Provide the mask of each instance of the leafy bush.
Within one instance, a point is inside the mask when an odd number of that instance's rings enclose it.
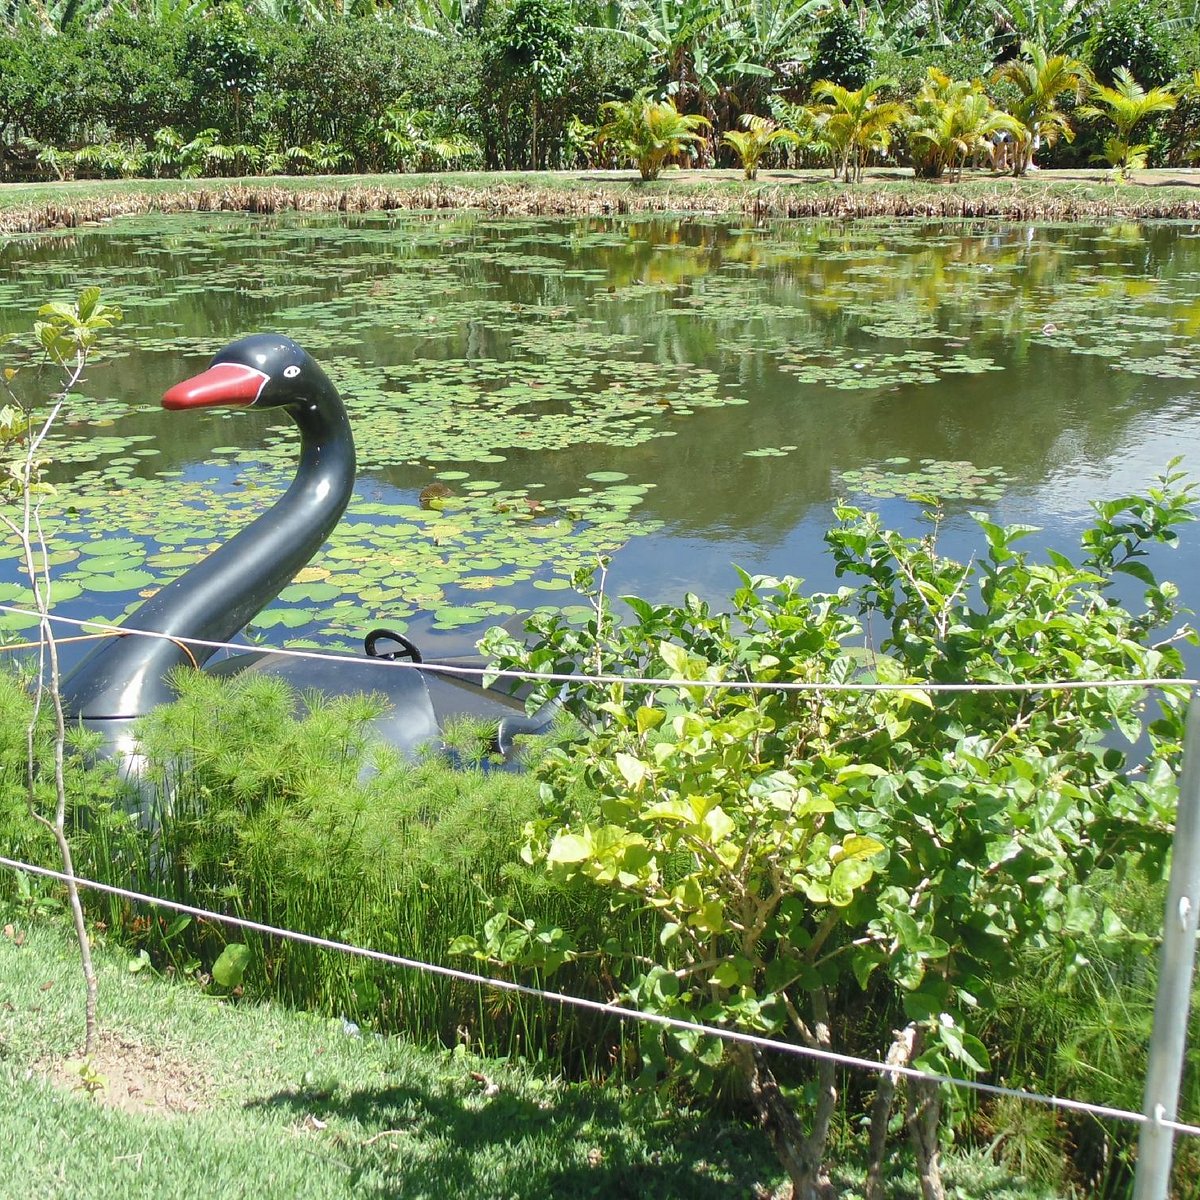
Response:
[[[1087,60],[1099,83],[1110,87],[1115,83],[1117,69],[1124,67],[1143,87],[1152,88],[1167,85],[1175,75],[1179,66],[1173,46],[1173,36],[1161,23],[1161,6],[1142,0],[1129,0],[1123,3],[1119,1],[1100,10],[1087,43]]]
[[[564,122],[569,114],[555,102],[564,96],[575,35],[566,7],[557,0],[517,0],[485,29],[483,55],[483,86],[503,128],[510,127],[514,112],[528,118],[529,165],[535,169],[546,166],[552,157],[557,161],[561,147]]]
[[[964,40],[948,44],[934,43],[922,43],[913,52],[901,54],[887,44],[876,52],[873,68],[876,73],[894,79],[897,95],[907,101],[916,96],[926,82],[930,68],[935,68],[951,78],[970,81],[986,79],[994,69],[991,50],[980,40]]]
[[[497,636],[491,645],[504,665],[562,672],[577,662],[687,684],[621,683],[577,688],[571,704],[592,726],[580,745],[550,754],[539,772],[549,788],[545,812],[528,828],[526,856],[563,882],[592,881],[617,913],[638,912],[659,922],[661,949],[640,965],[630,1001],[653,1011],[786,1037],[815,1049],[847,1049],[952,1073],[988,1069],[980,1022],[999,984],[1018,973],[1022,947],[1087,936],[1097,924],[1092,873],[1129,853],[1155,879],[1169,844],[1186,688],[1166,692],[1150,726],[1151,760],[1131,761],[1112,741],[1138,742],[1147,708],[1140,688],[929,693],[924,682],[1048,683],[1057,680],[1182,676],[1184,664],[1174,644],[1153,632],[1173,620],[1176,588],[1158,582],[1142,560],[1148,542],[1174,542],[1176,525],[1192,518],[1193,489],[1172,472],[1147,495],[1099,505],[1078,564],[1053,551],[1043,564],[1015,548],[1030,528],[979,522],[987,550],[964,564],[939,554],[935,536],[904,538],[857,509],[842,507],[829,539],[840,575],[859,577],[860,586],[808,597],[795,579],[744,578],[730,613],[715,613],[693,596],[677,607],[627,598],[634,621],[618,627],[602,598],[586,631],[571,630],[557,617],[534,619],[538,641],[528,649]],[[791,1107],[759,1054],[676,1034],[642,1040],[650,1069],[675,1063],[701,1087],[730,1072],[756,1109],[801,1200],[820,1194],[827,1133],[837,1102],[835,1069],[821,1061]],[[542,926],[512,953],[490,934],[458,944],[478,957],[548,966],[574,957],[583,942]],[[909,1083],[910,1127],[922,1177],[936,1179],[938,1089]],[[768,683],[891,683],[889,691],[740,691],[718,685],[745,679]],[[1130,574],[1146,587],[1141,611],[1127,612],[1109,593],[1116,573]],[[874,1158],[881,1165],[892,1098],[884,1088],[872,1115]],[[581,813],[570,797],[581,784],[601,792],[599,812]],[[858,1045],[834,1042],[852,1030]]]
[[[561,84],[552,92],[545,92],[539,100],[539,162],[551,166],[573,165],[571,131],[573,118],[584,125],[596,125],[601,119],[601,107],[605,102],[626,97],[649,83],[651,73],[647,54],[635,44],[597,29],[577,28],[574,33]],[[522,103],[523,84],[505,69],[495,33],[484,52],[480,84],[479,104],[486,163],[489,168],[526,169],[534,166],[532,139],[532,109],[527,99]]]
[[[305,146],[317,143],[338,143],[350,154],[354,167],[370,169],[381,164],[387,155],[377,124],[389,106],[407,101],[412,106],[437,114],[438,118],[461,134],[478,140],[478,44],[473,39],[437,38],[394,21],[373,19],[329,21],[282,36],[274,60],[271,96],[260,98],[261,124],[275,131],[285,146]]]
[[[69,36],[47,37],[30,29],[0,38],[0,130],[10,144],[25,135],[41,142],[68,145],[81,129],[86,108],[83,99],[84,90],[77,86],[84,73],[78,40]]]
[[[115,139],[147,139],[156,129],[185,121],[195,99],[195,90],[185,71],[186,33],[185,25],[149,22],[118,12],[78,41],[82,71],[73,82],[86,96],[84,111],[94,116],[100,130]]]
[[[636,163],[643,180],[655,180],[669,157],[690,152],[695,144],[702,140],[699,130],[709,127],[709,119],[697,114],[680,114],[673,98],[655,100],[643,91],[627,101],[610,101],[601,106],[608,118],[597,134],[598,141],[610,143]]]
[[[869,37],[860,27],[857,18],[840,2],[835,4],[823,23],[808,72],[812,86],[826,80],[852,91],[862,88],[874,74],[874,48]]]
[[[187,26],[184,62],[196,110],[204,126],[211,126],[239,141],[253,126],[254,107],[257,96],[271,86],[271,58],[261,24],[251,19],[237,0],[228,1],[204,12]]]

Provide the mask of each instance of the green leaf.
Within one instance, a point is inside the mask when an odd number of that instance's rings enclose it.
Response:
[[[617,767],[628,786],[635,791],[639,789],[649,774],[650,769],[645,762],[628,754],[619,752],[615,756],[615,762]]]
[[[852,901],[855,892],[873,877],[874,871],[870,863],[860,858],[843,859],[835,866],[828,883],[829,902],[838,907],[844,907]]]
[[[636,726],[638,734],[642,735],[660,726],[665,719],[665,712],[660,708],[641,706],[637,709],[636,718]]]
[[[212,976],[215,982],[226,989],[233,989],[240,985],[251,958],[250,949],[243,943],[228,943],[212,967]]]
[[[885,846],[875,839],[868,836],[856,835],[845,838],[840,847],[842,859],[859,858],[868,858],[884,850]]]
[[[688,655],[684,649],[673,643],[661,640],[658,644],[659,655],[667,666],[671,673],[673,678],[689,678],[688,671]]]
[[[571,864],[585,861],[591,857],[593,852],[593,842],[591,838],[563,832],[557,835],[551,844],[546,859],[548,865]]]
[[[1153,572],[1145,563],[1134,560],[1125,560],[1115,565],[1114,570],[1130,575],[1147,585],[1151,587],[1155,586],[1157,581]]]

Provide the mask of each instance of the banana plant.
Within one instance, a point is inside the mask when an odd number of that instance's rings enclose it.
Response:
[[[692,94],[713,96],[720,89],[714,74],[715,43],[722,41],[719,26],[724,12],[718,0],[621,0],[623,22],[617,32],[647,53],[658,68],[668,89],[684,98]]]
[[[767,150],[774,146],[787,145],[800,146],[801,137],[793,130],[781,127],[772,118],[751,114],[743,114],[741,121],[743,130],[727,131],[722,138],[722,142],[734,150],[743,169],[745,179],[749,181],[756,178],[761,160]]]
[[[1102,154],[1091,156],[1093,161],[1107,161],[1112,167],[1116,181],[1124,181],[1131,170],[1145,168],[1148,145],[1133,143],[1133,130],[1149,116],[1172,110],[1179,99],[1170,89],[1158,87],[1145,90],[1126,67],[1118,67],[1114,73],[1113,87],[1095,84],[1092,91],[1092,102],[1077,109],[1080,116],[1110,121],[1116,132],[1105,140]]]
[[[214,5],[213,0],[115,0],[111,7],[111,13],[121,13],[155,26],[179,27],[192,20],[202,18]]]
[[[1029,41],[1057,54],[1065,54],[1082,45],[1089,33],[1095,18],[1096,6],[1088,0],[996,0],[993,11],[996,28],[1008,43]]]

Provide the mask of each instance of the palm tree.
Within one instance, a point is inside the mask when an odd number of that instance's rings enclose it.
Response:
[[[602,125],[597,135],[597,141],[611,141],[635,160],[644,181],[656,179],[666,159],[689,148],[691,144],[702,140],[698,130],[710,126],[709,120],[701,115],[679,113],[673,99],[657,101],[651,99],[643,90],[627,101],[608,101],[600,107],[611,114],[611,119]]]
[[[948,167],[955,176],[971,155],[991,142],[992,135],[1003,131],[1017,136],[1023,128],[1016,119],[994,108],[979,83],[952,79],[936,68],[930,67],[924,84],[912,102],[912,111],[905,123],[915,175],[926,178],[940,178]]]
[[[745,113],[740,120],[744,130],[726,132],[721,139],[735,151],[743,168],[746,181],[755,179],[762,156],[772,146],[786,144],[797,146],[801,144],[801,137],[792,130],[781,127],[771,118]]]
[[[867,155],[872,150],[885,151],[891,143],[892,130],[909,114],[906,106],[899,102],[875,100],[876,94],[894,81],[880,78],[868,81],[862,88],[853,91],[827,80],[816,83],[813,88],[814,97],[827,99],[829,103],[811,106],[824,136],[833,149],[835,157],[835,172],[846,182],[860,180]]]
[[[1069,94],[1079,101],[1091,79],[1085,64],[1063,54],[1048,56],[1044,48],[1036,43],[1024,42],[1021,47],[1024,58],[1006,63],[995,74],[995,79],[1011,82],[1022,95],[1012,114],[1024,128],[1024,136],[1014,162],[1014,175],[1022,175],[1032,167],[1034,154],[1041,144],[1053,144],[1060,135],[1071,141],[1075,135],[1066,117],[1056,108],[1060,99]]]
[[[1155,87],[1146,92],[1125,66],[1114,71],[1114,86],[1093,85],[1092,102],[1078,109],[1080,115],[1110,120],[1115,128],[1115,135],[1105,140],[1103,154],[1092,156],[1093,160],[1108,161],[1118,179],[1124,179],[1130,170],[1145,166],[1148,145],[1131,143],[1134,128],[1150,115],[1172,110],[1177,102],[1177,96],[1166,88]]]

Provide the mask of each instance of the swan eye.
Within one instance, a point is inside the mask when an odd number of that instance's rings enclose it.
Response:
[[[283,372],[283,376],[290,379],[297,377],[300,373],[300,367],[295,365],[291,365],[284,368]]]

